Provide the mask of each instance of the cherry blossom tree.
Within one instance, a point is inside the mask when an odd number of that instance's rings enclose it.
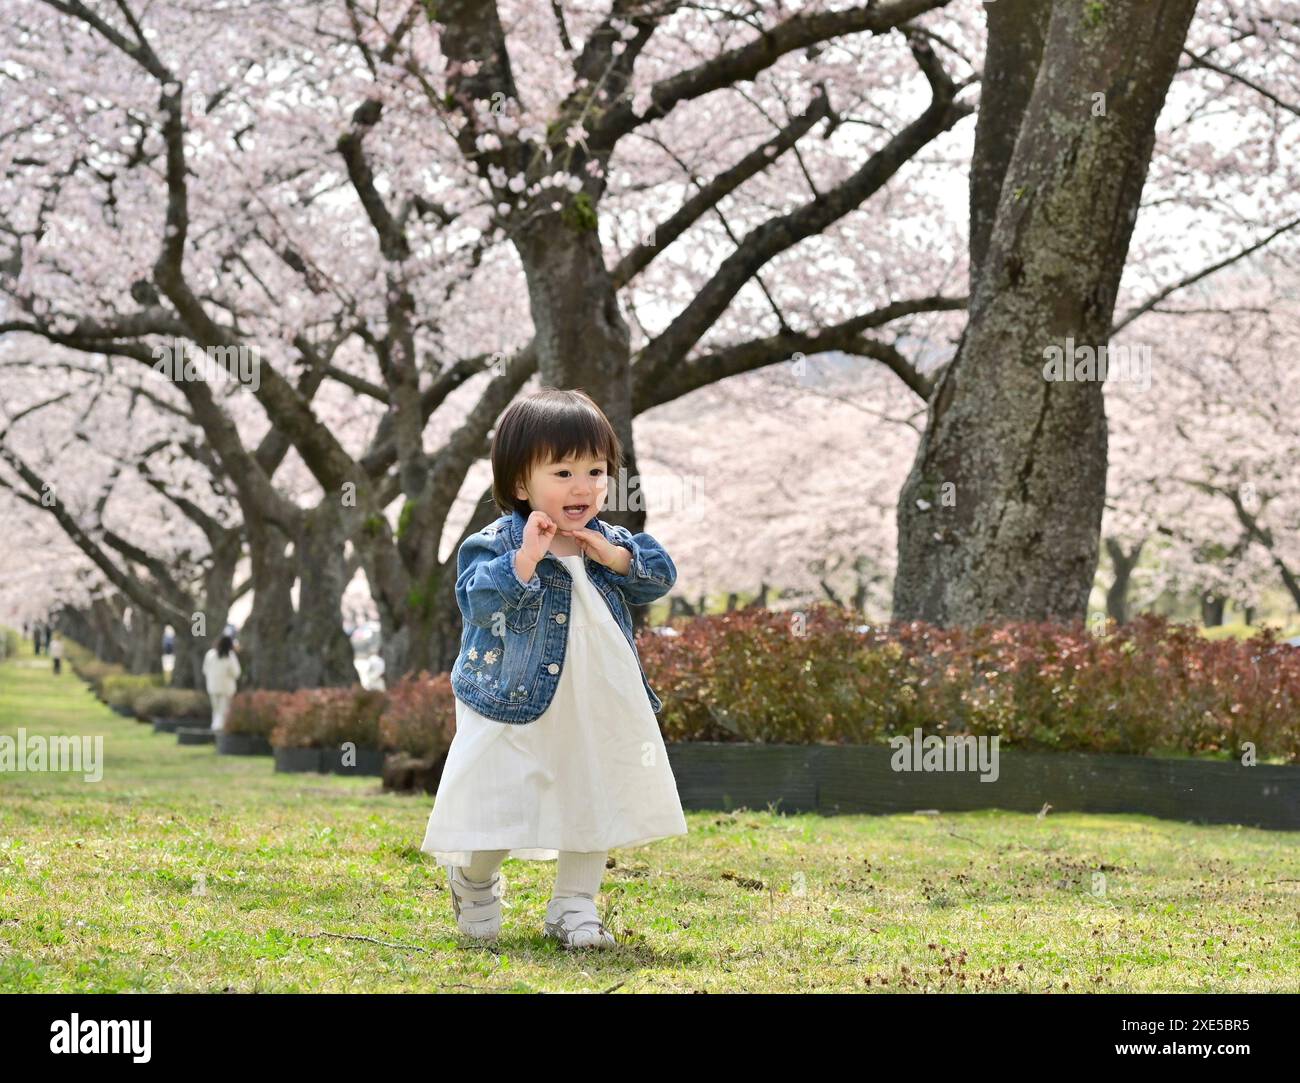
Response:
[[[1293,51],[1297,40],[1294,11],[1281,4],[1206,4],[1206,21],[1189,34],[1197,2],[1130,5],[1016,0],[988,5],[989,39],[971,178],[971,314],[955,356],[937,383],[923,440],[899,501],[899,569],[894,591],[896,616],[962,622],[1001,618],[1083,618],[1094,577],[1106,485],[1107,434],[1102,381],[1091,376],[1058,380],[1044,372],[1047,351],[1105,351],[1116,325],[1116,305],[1162,116],[1167,116],[1165,159],[1153,173],[1159,196],[1192,210],[1210,202],[1170,168],[1180,158],[1208,165],[1230,158],[1262,168],[1207,193],[1228,202],[1255,247],[1295,228],[1294,155],[1296,137],[1293,74],[1270,51]],[[1217,106],[1247,92],[1262,103],[1268,125],[1249,124],[1217,154],[1187,142],[1210,107],[1197,92],[1165,115],[1166,98],[1184,56],[1190,81],[1211,87]],[[1210,271],[1185,267],[1153,295],[1152,304]],[[942,484],[955,485],[959,496],[950,514],[936,514],[931,494]],[[1169,231],[1169,216],[1159,216],[1168,249],[1180,235]],[[1262,187],[1283,195],[1282,206],[1264,204]],[[1149,271],[1158,267],[1158,245],[1145,254]],[[1145,303],[1119,319],[1122,326],[1147,310]],[[1268,78],[1283,84],[1291,97],[1268,90]]]
[[[863,249],[844,220],[892,182],[926,147],[971,113],[969,65],[955,54],[943,60],[924,31],[897,29],[940,4],[910,0],[832,11],[819,4],[704,10],[676,3],[561,5],[325,5],[309,21],[266,17],[263,10],[108,9],[55,0],[21,5],[10,28],[19,127],[4,151],[7,174],[29,181],[5,228],[13,240],[5,286],[15,312],[0,330],[38,336],[65,349],[148,362],[159,336],[183,338],[227,359],[255,354],[261,376],[252,392],[277,437],[289,441],[319,487],[320,499],[301,527],[204,381],[175,384],[238,493],[252,556],[255,595],[285,580],[273,565],[286,537],[303,553],[357,548],[383,621],[390,670],[448,662],[459,638],[441,541],[467,471],[484,454],[495,418],[529,378],[591,390],[625,438],[629,477],[638,477],[630,417],[716,381],[821,347],[897,362],[876,333],[894,320],[964,303],[933,288],[939,273],[872,289],[865,305],[854,278],[822,314],[796,279],[810,257],[829,266]],[[371,424],[350,444],[311,398],[324,382],[344,387]],[[634,345],[620,311],[624,305],[662,321]],[[890,195],[901,222],[931,197],[902,188]],[[777,333],[752,339],[750,309],[776,317]],[[600,224],[626,239],[617,259],[606,256]],[[635,502],[608,515],[638,523],[645,513]],[[477,375],[472,395],[451,405],[452,393]],[[712,145],[700,145],[699,130],[720,131]],[[203,64],[182,60],[201,41]],[[491,511],[479,505],[466,531]]]
[[[1105,527],[1106,543],[1128,555],[1149,546],[1157,557],[1145,588],[1147,597],[1163,589],[1201,596],[1209,623],[1220,623],[1225,600],[1252,611],[1262,605],[1267,587],[1282,588],[1300,612],[1300,419],[1295,408],[1300,391],[1291,357],[1300,338],[1300,284],[1288,263],[1273,258],[1246,272],[1186,291],[1178,304],[1147,318],[1146,334],[1156,343],[1150,389],[1119,383],[1110,388],[1113,461]]]
[[[389,672],[448,666],[460,640],[451,573],[459,540],[497,514],[485,499],[485,454],[500,410],[536,383],[585,388],[604,406],[628,448],[627,500],[604,517],[643,528],[636,418],[669,498],[663,535],[677,528],[704,584],[790,587],[797,599],[822,595],[882,606],[893,569],[891,501],[917,445],[932,438],[920,415],[946,377],[965,318],[967,276],[999,242],[997,198],[1029,91],[1022,58],[1065,46],[1036,43],[1019,0],[991,3],[988,56],[979,8],[952,3],[676,3],[329,3],[298,11],[19,0],[4,29],[7,129],[0,133],[0,175],[12,197],[0,206],[0,360],[41,358],[47,387],[14,399],[12,414],[65,389],[71,363],[140,370],[163,413],[192,428],[181,454],[223,481],[242,534],[254,607],[248,624],[260,684],[351,680],[338,609],[353,568],[360,565],[381,620]],[[1203,17],[1171,60],[1190,89],[1184,116],[1162,115],[1121,310],[1140,330],[1153,300],[1249,246],[1285,239],[1291,95],[1262,43],[1277,24],[1273,48],[1290,48],[1268,5],[1202,3]],[[153,373],[158,346],[179,342],[199,348],[242,383]],[[1191,208],[1220,247],[1188,261],[1167,212]],[[959,484],[955,509],[940,486],[904,502],[922,516],[969,511],[976,490]],[[736,538],[712,547],[688,515],[704,508],[734,525]],[[1241,139],[1210,142],[1199,128],[1221,101]],[[29,414],[8,446],[23,458],[39,452]],[[848,468],[810,485],[791,484],[837,454]],[[987,403],[992,431],[1016,427],[997,400]],[[176,504],[150,485],[158,515],[178,521]],[[1122,97],[1109,101],[1118,128],[1134,125]],[[729,472],[713,472],[712,450],[739,460]],[[1240,212],[1248,177],[1261,214]],[[157,480],[173,489],[186,474],[172,465]],[[695,473],[714,482],[683,499]],[[986,103],[977,135],[973,121],[977,90]],[[972,229],[964,234],[968,175]]]

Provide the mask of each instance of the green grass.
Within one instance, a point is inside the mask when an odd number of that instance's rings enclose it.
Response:
[[[505,925],[496,952],[457,935],[442,870],[418,850],[431,804],[427,796],[383,795],[378,780],[275,774],[267,758],[221,757],[110,713],[69,671],[54,679],[47,660],[28,657],[0,664],[0,734],[104,734],[105,768],[100,782],[58,773],[0,775],[0,991],[715,991],[1298,991],[1300,982],[1300,834],[1189,825],[1137,816],[971,814],[820,817],[756,811],[687,814],[689,835],[614,853],[597,903],[621,944],[603,953],[563,951],[540,934],[555,863],[508,861]]]

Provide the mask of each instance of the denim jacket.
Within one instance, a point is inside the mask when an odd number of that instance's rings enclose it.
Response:
[[[452,671],[452,689],[456,697],[486,717],[511,725],[533,722],[550,704],[564,665],[573,581],[562,561],[549,551],[539,562],[529,582],[521,581],[513,563],[521,546],[526,517],[514,510],[464,540],[458,551],[455,592],[463,620],[461,647]],[[609,607],[639,663],[628,604],[646,604],[668,593],[676,581],[676,567],[664,548],[649,533],[636,533],[593,517],[584,524],[633,554],[627,575],[621,575],[583,554],[585,572]],[[663,706],[641,669],[642,681],[654,713]]]

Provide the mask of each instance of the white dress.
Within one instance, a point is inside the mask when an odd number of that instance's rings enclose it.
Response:
[[[555,861],[560,851],[594,852],[633,846],[688,832],[656,716],[645,693],[637,659],[604,599],[587,577],[581,554],[558,556],[574,579],[565,660],[552,702],[538,718],[527,724],[507,724],[487,718],[456,698],[456,727],[421,848],[441,865],[468,865],[473,851],[509,850],[508,857]]]

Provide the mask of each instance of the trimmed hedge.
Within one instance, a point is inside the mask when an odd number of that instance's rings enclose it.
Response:
[[[110,707],[124,709],[139,714],[138,703],[143,697],[157,689],[164,688],[164,679],[162,674],[135,675],[125,674],[114,674],[105,677],[102,682],[104,700]]]
[[[416,758],[436,759],[447,753],[455,732],[455,698],[448,673],[433,675],[422,673],[404,678],[387,691],[384,709],[379,722],[380,743],[383,748],[405,753]]]
[[[1206,641],[1194,627],[1147,615],[1094,636],[1081,624],[1019,623],[943,629],[918,622],[864,627],[850,611],[823,606],[798,614],[751,610],[694,619],[674,628],[676,635],[646,634],[638,641],[643,667],[665,706],[659,716],[665,740],[876,744],[920,728],[926,734],[999,735],[1009,748],[1139,754],[1240,755],[1243,743],[1253,742],[1257,755],[1300,764],[1300,653],[1268,630],[1249,640]]]
[[[285,694],[270,736],[271,746],[285,748],[336,748],[348,740],[360,747],[378,747],[378,724],[385,700],[384,693],[355,686],[351,688],[305,689]]]
[[[136,697],[134,710],[142,717],[157,719],[203,720],[210,723],[212,709],[206,692],[160,687],[142,692]]]
[[[895,736],[964,734],[998,736],[1007,747],[1044,751],[1237,757],[1252,742],[1257,758],[1300,764],[1300,652],[1267,630],[1249,640],[1206,640],[1195,627],[1148,615],[1094,636],[1082,624],[1016,623],[944,629],[916,622],[865,627],[850,610],[822,605],[794,614],[757,609],[697,618],[640,634],[637,647],[648,679],[665,704],[658,718],[666,742],[740,742],[794,744],[877,745]],[[444,754],[455,731],[455,701],[448,673],[406,677],[385,694],[360,688],[238,693],[227,725],[231,732],[266,735],[280,747],[335,748],[347,740],[433,760]],[[203,693],[170,693],[203,701],[187,718],[209,712]],[[171,690],[140,692],[135,709],[144,715],[149,698]],[[87,660],[77,666],[100,666],[101,683],[118,669]]]
[[[127,670],[121,664],[106,663],[90,656],[79,659],[75,658],[70,660],[70,665],[78,677],[87,682],[97,697],[104,699],[103,681],[113,676],[127,676]]]
[[[335,748],[348,740],[360,747],[377,747],[419,758],[438,758],[446,753],[455,731],[455,700],[448,673],[433,675],[423,672],[405,677],[386,692],[369,691],[356,686],[352,688],[307,689],[294,692],[262,691],[239,692],[234,698],[226,725],[226,732],[266,736],[276,748]]]
[[[236,693],[232,700],[224,726],[226,732],[254,737],[269,738],[278,720],[281,701],[289,693],[269,691],[251,690]]]

